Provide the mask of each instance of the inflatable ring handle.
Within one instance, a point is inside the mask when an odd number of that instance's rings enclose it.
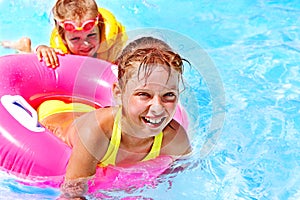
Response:
[[[18,95],[5,95],[1,97],[1,102],[2,104],[6,109],[18,122],[31,131],[36,132],[41,132],[45,131],[45,129],[39,125],[37,112],[36,111],[22,96]]]

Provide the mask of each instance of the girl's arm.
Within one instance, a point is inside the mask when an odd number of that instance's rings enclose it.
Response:
[[[100,124],[104,124],[104,127],[108,127],[111,132],[113,120],[113,116],[111,115],[112,109],[103,108],[85,114],[78,118],[67,131],[67,135],[71,136],[72,153],[67,166],[66,176],[64,182],[61,187],[61,191],[64,197],[72,198],[81,197],[87,192],[88,188],[88,180],[90,180],[96,172],[97,165],[99,161],[104,155],[108,147],[109,139],[104,133],[105,131]]]
[[[70,159],[68,163],[67,168],[65,179],[61,187],[62,197],[69,198],[79,198],[84,196],[88,189],[88,180],[90,180],[96,172],[96,169],[98,161],[86,148],[79,137],[75,137],[77,138],[73,140],[73,144],[72,153]],[[71,127],[68,132],[75,131],[77,128]],[[76,133],[73,135],[77,135]]]

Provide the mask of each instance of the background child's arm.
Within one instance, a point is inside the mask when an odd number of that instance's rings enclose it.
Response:
[[[59,54],[63,55],[63,52],[61,50],[52,48],[45,45],[39,45],[36,49],[36,54],[39,60],[40,61],[44,60],[44,61],[48,67],[56,68],[59,64],[59,62],[57,54]]]

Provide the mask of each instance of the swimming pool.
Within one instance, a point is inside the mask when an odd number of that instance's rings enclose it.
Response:
[[[177,47],[187,55],[194,55],[193,46],[208,53],[207,58],[214,71],[209,75],[187,69],[186,75],[189,82],[187,92],[195,92],[191,103],[187,97],[181,100],[193,114],[196,123],[193,138],[195,153],[188,162],[192,164],[184,172],[164,177],[155,188],[146,187],[128,192],[118,191],[108,193],[113,199],[131,196],[140,199],[264,199],[300,199],[300,161],[299,138],[300,77],[298,64],[300,60],[299,26],[300,6],[296,0],[288,1],[240,1],[176,0],[171,4],[167,1],[158,0],[150,1],[142,0],[116,1],[102,0],[97,3],[110,10],[122,21],[129,31],[139,28],[153,27],[167,29],[174,32],[175,36],[181,36]],[[34,45],[41,43],[48,43],[51,26],[48,16],[54,1],[46,2],[34,0],[15,0],[7,1],[1,0],[0,5],[0,39],[16,39],[24,35],[32,37]],[[13,177],[0,172],[0,198],[11,199],[45,199],[54,199],[60,192],[51,188],[42,188],[26,186]],[[222,127],[222,133],[208,142],[211,126]],[[0,48],[0,55],[15,53],[10,50]],[[207,156],[202,146],[212,144],[213,149],[209,148]],[[194,107],[195,101],[198,106],[195,115]],[[201,62],[196,58],[190,58],[196,63]],[[225,95],[225,103],[221,95]]]

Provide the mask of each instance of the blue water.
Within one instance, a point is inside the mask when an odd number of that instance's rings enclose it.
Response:
[[[146,187],[126,193],[121,191],[108,193],[113,198],[135,196],[141,199],[196,199],[221,200],[225,199],[294,200],[300,199],[300,154],[299,141],[300,119],[299,115],[300,99],[300,75],[299,71],[300,51],[299,33],[300,9],[299,1],[295,0],[268,1],[250,0],[231,1],[185,0],[165,1],[160,0],[146,1],[136,0],[122,1],[100,0],[98,4],[112,11],[130,32],[138,28],[153,28],[166,29],[168,33],[174,31],[173,36],[167,38],[176,42],[174,46],[192,62],[194,66],[186,69],[185,75],[188,86],[181,100],[186,107],[192,119],[191,129],[194,154],[185,164],[189,163],[188,169],[180,173],[162,178],[161,183],[155,188]],[[34,46],[41,43],[47,44],[52,24],[49,14],[54,1],[47,2],[35,0],[0,0],[0,40],[7,39],[13,40],[25,35],[32,38]],[[55,199],[60,191],[50,188],[41,188],[25,186],[17,182],[15,177],[0,173],[0,199],[51,199]],[[15,51],[0,48],[0,55],[11,54]]]

